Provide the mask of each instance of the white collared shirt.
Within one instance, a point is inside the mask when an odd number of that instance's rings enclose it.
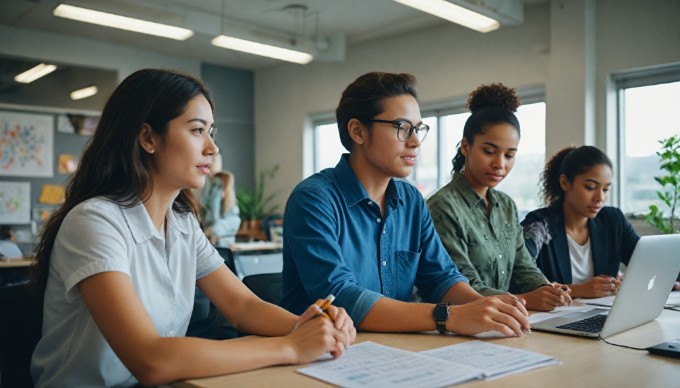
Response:
[[[195,217],[191,214],[181,215],[169,208],[166,214],[167,223],[166,236],[161,236],[154,226],[145,208],[141,203],[131,208],[126,208],[103,198],[93,198],[78,205],[67,214],[59,230],[52,253],[44,304],[43,335],[33,355],[31,371],[36,386],[100,386],[135,385],[137,381],[114,353],[94,321],[79,292],[78,284],[87,277],[104,272],[113,271],[125,273],[130,277],[134,288],[159,334],[166,337],[185,336],[192,310],[196,281],[223,265],[223,260],[202,232]]]

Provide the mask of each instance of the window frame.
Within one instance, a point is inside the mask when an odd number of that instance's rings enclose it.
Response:
[[[613,161],[617,167],[614,174],[614,179],[617,183],[614,187],[614,205],[621,209],[628,216],[634,214],[626,209],[625,199],[624,194],[626,182],[625,181],[625,163],[626,129],[625,114],[624,110],[625,106],[625,89],[658,85],[670,83],[680,82],[680,63],[673,63],[667,65],[655,66],[647,68],[625,71],[611,74],[611,79],[614,87],[615,105],[615,158]]]

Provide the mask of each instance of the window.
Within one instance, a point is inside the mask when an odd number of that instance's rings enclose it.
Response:
[[[647,214],[652,203],[663,209],[667,208],[657,197],[656,193],[660,186],[653,178],[660,175],[659,158],[655,153],[661,149],[658,141],[680,133],[680,117],[677,113],[680,106],[680,67],[671,68],[649,72],[627,74],[615,76],[618,102],[618,123],[619,145],[618,164],[620,171],[615,172],[619,185],[618,190],[620,201],[619,207],[627,214]]]
[[[315,173],[327,168],[334,167],[338,162],[342,154],[347,152],[340,140],[336,122],[330,123],[316,123],[314,126],[314,133],[313,140],[314,144],[313,151],[314,159],[313,172]]]
[[[534,92],[530,94],[520,95],[524,103],[516,113],[521,125],[522,134],[514,167],[511,174],[497,187],[513,198],[517,204],[520,216],[541,206],[538,183],[545,161],[545,105],[542,92]],[[438,110],[423,108],[422,114],[424,123],[430,126],[428,134],[420,149],[413,173],[407,180],[414,184],[426,198],[451,180],[452,160],[457,151],[457,146],[461,139],[464,125],[470,113],[464,112],[464,100]],[[346,152],[340,141],[336,124],[325,120],[320,120],[313,124],[314,164],[313,173],[329,167],[334,167],[342,153]]]
[[[545,114],[546,108],[544,102],[534,102],[520,106],[516,114],[521,126],[522,133],[515,164],[510,174],[497,188],[510,196],[515,201],[520,212],[524,214],[541,206],[541,200],[539,196],[539,180],[545,161]],[[419,159],[417,165],[429,166],[429,158],[439,155],[437,184],[433,186],[431,175],[422,175],[420,170],[416,168],[414,180],[424,196],[428,196],[451,180],[452,160],[457,151],[458,145],[462,137],[464,125],[470,114],[466,112],[439,116],[437,120],[430,118],[423,120],[432,128],[420,152]],[[432,120],[433,124],[439,123],[434,133],[435,126],[425,120]],[[438,143],[441,149],[437,150]]]

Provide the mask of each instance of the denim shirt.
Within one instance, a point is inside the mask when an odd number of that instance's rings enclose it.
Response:
[[[336,298],[333,305],[344,307],[357,326],[376,302],[383,296],[403,301],[411,301],[413,286],[417,287],[424,301],[439,302],[451,286],[460,281],[467,281],[450,259],[433,227],[429,212],[421,195],[414,187],[403,181],[391,180],[387,187],[385,217],[381,215],[379,206],[369,197],[349,165],[348,154],[344,154],[335,168],[326,169],[302,181],[294,190],[287,203],[284,221],[283,276],[283,294],[282,307],[300,315],[311,303],[332,293]]]
[[[485,202],[470,185],[463,175],[455,173],[452,181],[429,198],[427,202],[431,212],[434,224],[451,258],[470,281],[471,286],[482,295],[503,294],[507,292],[522,293],[532,291],[547,282],[526,247],[522,228],[519,223],[515,202],[508,195],[490,188],[487,195],[491,209],[489,213]]]

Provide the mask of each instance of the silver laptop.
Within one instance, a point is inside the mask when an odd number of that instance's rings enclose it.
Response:
[[[680,270],[680,234],[648,236],[641,237],[636,246],[624,276],[622,284],[610,310],[596,309],[583,312],[576,312],[560,316],[533,324],[532,329],[586,337],[605,338],[654,320],[660,315]]]

